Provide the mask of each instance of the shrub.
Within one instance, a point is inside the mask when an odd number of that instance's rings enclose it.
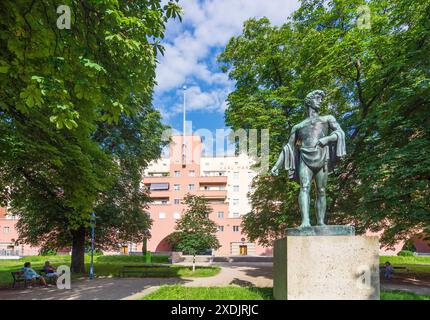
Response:
[[[42,256],[53,256],[57,255],[57,251],[51,249],[45,248],[41,248],[39,252],[39,255]]]
[[[411,251],[407,250],[401,250],[398,254],[398,256],[412,256],[415,254]]]

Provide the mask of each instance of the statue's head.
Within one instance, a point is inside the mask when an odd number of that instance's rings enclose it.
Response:
[[[324,91],[320,90],[315,90],[311,92],[307,94],[307,95],[305,98],[304,103],[306,107],[309,107],[317,111],[319,110],[322,102],[325,96],[325,95]]]

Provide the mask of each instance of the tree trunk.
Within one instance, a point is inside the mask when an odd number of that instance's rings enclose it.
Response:
[[[195,255],[193,255],[193,260],[192,271],[194,274],[195,270]]]
[[[147,238],[145,238],[143,239],[142,248],[142,255],[146,255],[147,249]]]
[[[80,228],[72,232],[72,247],[71,268],[71,272],[76,273],[85,274],[85,265],[84,261],[85,253],[85,227],[80,227]]]

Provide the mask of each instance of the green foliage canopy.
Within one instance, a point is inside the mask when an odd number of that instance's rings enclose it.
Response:
[[[160,154],[162,125],[159,114],[151,105],[155,76],[156,56],[164,51],[159,42],[163,36],[167,21],[180,16],[181,10],[175,0],[163,4],[158,0],[125,1],[107,0],[66,0],[61,3],[71,8],[71,29],[59,29],[56,24],[58,16],[55,3],[47,0],[17,1],[6,0],[0,3],[1,20],[0,27],[0,196],[3,205],[10,205],[11,211],[20,218],[18,225],[21,241],[50,248],[75,245],[80,247],[79,255],[83,265],[83,249],[86,229],[90,224],[90,216],[94,210],[97,214],[99,244],[109,246],[120,240],[131,241],[145,237],[151,222],[144,211],[148,196],[139,186],[143,168]]]
[[[353,223],[359,233],[366,230],[383,231],[382,242],[389,245],[400,239],[404,239],[419,232],[424,236],[430,234],[429,196],[430,164],[428,155],[430,151],[430,107],[430,55],[430,5],[427,1],[385,0],[381,1],[339,0],[328,1],[316,0],[303,0],[300,7],[283,26],[273,27],[268,19],[251,19],[245,22],[242,34],[232,38],[219,59],[221,66],[236,83],[236,89],[229,95],[225,121],[234,129],[245,128],[270,129],[270,160],[274,163],[293,126],[306,116],[302,101],[309,91],[320,88],[329,93],[322,114],[334,114],[347,134],[347,156],[329,180],[329,223]],[[286,226],[295,226],[300,218],[296,202],[298,184],[282,176],[274,180],[265,175],[255,181],[255,191],[252,195],[253,210],[244,218],[244,229],[250,239],[267,245],[282,234]],[[358,26],[361,5],[367,5],[370,10],[370,28]]]

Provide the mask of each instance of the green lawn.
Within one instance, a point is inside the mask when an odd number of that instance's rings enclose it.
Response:
[[[406,264],[421,265],[426,264],[430,266],[430,256],[380,256],[380,262],[381,264],[387,262],[385,261],[389,261],[391,264],[400,265],[408,265]]]
[[[170,286],[163,286],[156,291],[145,296],[140,300],[269,300],[273,299],[272,288],[239,287],[235,287],[231,286],[227,287],[186,287],[178,285],[174,285]],[[381,300],[430,300],[430,296],[421,295],[400,291],[381,291]]]
[[[226,287],[186,287],[178,285],[174,285],[170,286],[163,286],[159,289],[141,298],[143,300],[273,300],[272,292],[272,288],[239,287],[230,286]]]
[[[63,264],[70,265],[70,256],[66,255],[58,255],[56,256],[36,256],[28,257],[17,260],[0,260],[0,287],[8,286],[13,282],[10,271],[18,270],[23,266],[24,262],[29,261],[32,263],[32,267],[39,270],[47,259],[56,267]],[[126,265],[145,265],[145,257],[136,255],[125,256],[94,256],[94,268],[95,276],[118,276],[119,271]],[[196,267],[196,270],[193,274],[191,267],[179,266],[173,265],[169,268],[162,267],[145,272],[145,277],[208,277],[219,273],[220,267]],[[152,262],[156,264],[169,262],[167,256],[154,256],[152,258]],[[89,268],[90,256],[85,257],[87,273]]]
[[[426,295],[419,295],[417,294],[397,290],[393,291],[381,291],[381,300],[430,300],[430,296]]]
[[[421,274],[428,274],[430,277],[430,256],[405,256],[407,257],[399,256],[380,256],[380,264],[383,264],[388,261],[394,266],[402,266],[407,267],[408,271],[404,270],[396,270],[396,273],[405,273],[405,272]]]

